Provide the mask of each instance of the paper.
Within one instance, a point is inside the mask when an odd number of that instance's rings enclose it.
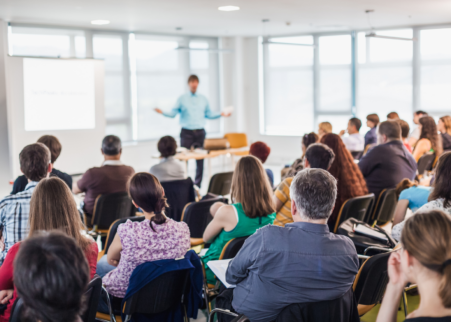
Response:
[[[357,233],[373,238],[387,242],[388,240],[388,239],[384,234],[373,230],[363,225],[359,224],[355,229],[354,231]]]
[[[208,266],[212,271],[215,275],[222,283],[226,288],[234,288],[237,286],[235,285],[228,284],[225,277],[226,273],[229,263],[232,259],[228,259],[226,260],[209,261],[207,264]]]
[[[207,248],[205,248],[201,250],[199,254],[199,258],[200,257],[206,256],[205,255],[209,249]]]
[[[234,107],[232,106],[228,106],[224,108],[223,108],[222,112],[226,114],[232,114],[234,110]]]

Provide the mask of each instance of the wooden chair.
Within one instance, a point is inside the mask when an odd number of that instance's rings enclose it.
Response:
[[[224,136],[224,138],[228,140],[231,149],[232,148],[239,148],[246,147],[248,146],[248,142],[247,135],[244,133],[226,133]]]

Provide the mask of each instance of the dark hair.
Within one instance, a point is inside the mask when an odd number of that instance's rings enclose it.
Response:
[[[30,321],[55,322],[64,321],[70,322],[77,321],[83,308],[84,296],[90,277],[89,267],[85,256],[73,238],[67,236],[60,232],[55,231],[48,233],[41,233],[22,242],[18,253],[14,261],[14,284],[17,289],[18,296],[23,300],[25,310],[24,315]]]
[[[49,135],[44,135],[39,138],[37,142],[42,143],[46,146],[47,146],[50,151],[51,155],[51,162],[52,164],[56,161],[60,154],[62,149],[62,146],[60,142],[55,136]]]
[[[193,74],[194,75],[190,75],[188,79],[188,83],[193,82],[191,81],[195,81],[199,82],[199,80],[198,76]]]
[[[362,124],[360,119],[354,117],[349,120],[350,123],[355,126],[357,131],[359,131],[361,127],[361,123]]]
[[[424,115],[428,115],[428,113],[424,111],[420,110],[413,112],[417,115],[421,115],[420,114]]]
[[[116,155],[120,154],[122,150],[120,138],[114,135],[108,135],[103,139],[102,144],[102,150],[105,155],[113,156]]]
[[[387,114],[387,119],[395,120],[400,118],[399,117],[399,116],[397,112],[391,112]]]
[[[49,150],[44,144],[40,143],[35,143],[26,146],[20,153],[19,157],[20,163],[20,169],[24,174],[26,178],[32,181],[39,181],[47,176],[48,171],[48,167],[51,161],[51,155]]]
[[[252,155],[256,157],[264,164],[267,159],[267,158],[269,155],[271,150],[269,146],[264,143],[264,142],[259,141],[254,143],[250,146],[250,152],[249,150],[250,155]]]
[[[150,227],[155,231],[153,227],[152,222],[158,225],[160,225],[166,222],[166,218],[164,214],[165,207],[168,207],[167,201],[164,195],[164,190],[157,178],[149,173],[141,172],[136,174],[129,180],[128,187],[129,197],[141,208],[148,213],[152,213],[156,214],[151,218]]]
[[[320,143],[314,143],[309,146],[306,151],[305,156],[309,163],[311,168],[317,168],[322,169],[327,171],[331,166],[335,158],[335,155],[331,148],[324,144]]]
[[[444,198],[443,207],[446,208],[451,207],[451,156],[451,152],[446,152],[441,155],[438,161],[435,174],[435,179],[433,183],[433,188],[429,196],[428,201],[437,200],[435,199]]]
[[[386,139],[395,140],[395,139],[400,140],[401,138],[401,127],[397,121],[395,120],[391,121],[389,120],[387,121],[382,122],[379,124],[379,128],[378,130],[379,134],[384,135],[388,138]]]
[[[410,128],[409,124],[406,121],[399,119],[397,121],[401,128],[401,137],[403,138],[407,138],[410,132]]]
[[[433,118],[429,116],[424,116],[419,119],[419,123],[422,125],[420,137],[420,140],[424,138],[429,140],[431,144],[431,146],[437,156],[440,156],[443,151],[443,149],[440,136],[438,134],[437,126]]]
[[[319,141],[319,137],[316,133],[312,132],[311,133],[305,134],[302,139],[302,143],[305,147],[307,149],[310,145]]]
[[[405,178],[396,186],[395,190],[397,198],[398,200],[401,193],[401,192],[414,186],[418,186],[418,183]]]
[[[369,121],[373,122],[375,125],[376,127],[379,124],[380,120],[377,114],[371,114],[367,115],[366,119]]]
[[[172,136],[163,136],[158,142],[158,150],[160,153],[161,157],[165,158],[176,155],[177,144],[175,140]]]

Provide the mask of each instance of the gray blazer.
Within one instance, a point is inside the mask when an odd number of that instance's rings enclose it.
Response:
[[[187,178],[185,171],[185,167],[183,163],[171,156],[171,157],[161,159],[160,163],[155,165],[150,168],[150,173],[156,177],[161,182],[169,181],[182,180]]]

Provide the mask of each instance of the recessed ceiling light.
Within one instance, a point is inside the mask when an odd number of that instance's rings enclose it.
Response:
[[[92,19],[91,24],[96,25],[105,25],[110,24],[110,21],[108,20],[93,20]]]
[[[240,10],[240,8],[236,6],[222,6],[218,8],[218,10],[223,11],[236,11]]]

